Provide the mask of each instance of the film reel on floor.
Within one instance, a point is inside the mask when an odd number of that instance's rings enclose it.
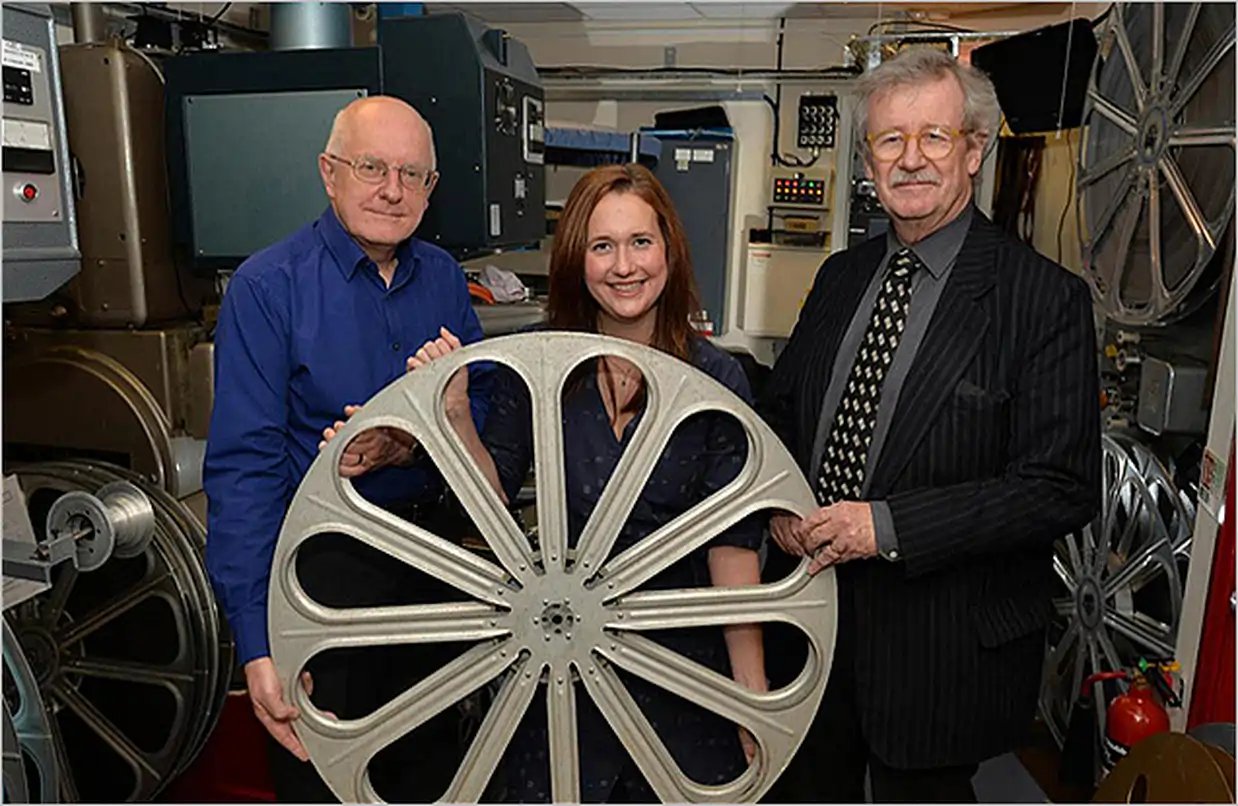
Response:
[[[50,462],[16,468],[33,523],[41,525],[60,499],[77,491],[118,490],[121,483],[136,484],[149,498],[155,514],[155,533],[149,545],[132,556],[115,556],[87,575],[64,563],[55,569],[52,590],[5,612],[14,642],[6,634],[6,653],[11,642],[28,659],[48,720],[58,763],[60,797],[67,801],[113,802],[150,800],[196,756],[222,710],[232,667],[232,646],[203,567],[204,530],[180,502],[126,470],[97,462]]]
[[[601,336],[543,332],[498,338],[471,345],[395,382],[370,400],[312,465],[293,500],[276,549],[269,597],[272,656],[301,715],[298,733],[323,778],[343,802],[377,801],[368,765],[383,748],[481,688],[497,684],[492,704],[442,800],[477,802],[545,675],[551,796],[554,802],[580,802],[578,697],[590,697],[663,802],[756,802],[788,764],[817,710],[830,668],[836,620],[834,571],[808,577],[803,568],[778,583],[751,587],[633,592],[644,582],[749,513],[772,507],[805,515],[817,506],[791,455],[762,421],[723,385],[663,353]],[[460,444],[442,411],[442,394],[455,369],[477,360],[503,363],[524,378],[532,398],[539,545],[532,546]],[[561,393],[574,367],[603,354],[633,361],[648,382],[648,402],[640,423],[574,548],[568,545]],[[380,424],[413,433],[434,460],[493,551],[494,562],[368,504],[336,470],[343,448],[357,433]],[[732,483],[617,556],[610,556],[614,541],[676,426],[703,409],[734,415],[748,435],[748,462]],[[472,601],[353,609],[328,607],[310,598],[298,578],[296,552],[316,535],[343,533],[467,593]],[[317,710],[297,681],[309,659],[334,648],[468,641],[473,647],[368,716],[341,720]],[[810,649],[805,668],[791,685],[767,695],[749,691],[642,635],[646,630],[776,621],[792,624],[804,633]],[[703,786],[683,775],[617,673],[633,674],[748,729],[760,747],[755,763],[728,785]]]
[[[1235,8],[1231,3],[1114,3],[1100,32],[1101,47],[1091,76],[1083,120],[1087,132],[1081,143],[1076,186],[1085,275],[1101,308],[1113,321],[1132,326],[1169,324],[1195,311],[1217,286],[1223,268],[1215,257],[1232,251],[1235,175]]]
[[[1050,628],[1039,710],[1059,746],[1063,745],[1085,680],[1094,672],[1130,668],[1141,656],[1150,660],[1174,657],[1195,511],[1191,502],[1174,487],[1167,471],[1150,449],[1129,435],[1113,432],[1102,435],[1103,507],[1101,515],[1082,530],[1057,541],[1053,560],[1062,593],[1054,601],[1057,616]],[[1105,735],[1106,708],[1094,709],[1098,737]],[[1093,700],[1105,704],[1102,682],[1094,685]]]

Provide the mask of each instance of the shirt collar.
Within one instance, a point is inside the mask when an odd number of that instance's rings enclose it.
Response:
[[[939,278],[954,262],[970,229],[973,216],[973,205],[968,204],[956,217],[939,229],[910,247],[935,278]],[[887,253],[891,254],[905,247],[897,235],[893,227],[888,230]]]
[[[316,226],[324,242],[346,279],[351,279],[358,267],[370,261],[367,255],[339,220],[333,208],[328,206],[319,219]],[[410,237],[396,247],[397,268],[395,278],[392,284],[392,289],[402,282],[402,276],[410,272],[403,268],[416,258],[416,253],[413,247],[414,238]]]

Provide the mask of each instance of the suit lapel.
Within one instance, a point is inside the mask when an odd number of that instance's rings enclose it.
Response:
[[[961,376],[974,357],[988,329],[989,315],[978,300],[993,287],[998,230],[977,211],[970,229],[903,387],[870,489],[879,493],[889,489],[902,471],[934,421],[940,408],[953,392]]]

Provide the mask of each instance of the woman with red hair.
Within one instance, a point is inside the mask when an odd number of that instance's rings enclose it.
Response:
[[[745,400],[751,400],[748,385],[738,361],[696,333],[689,322],[698,305],[687,239],[668,194],[651,172],[638,164],[598,167],[576,182],[559,221],[550,267],[547,329],[604,334],[662,350],[711,375]],[[641,417],[646,399],[643,379],[635,366],[620,357],[604,356],[580,366],[567,385],[562,408],[570,544],[574,546]],[[747,440],[741,426],[727,415],[706,411],[686,419],[673,435],[613,547],[614,557],[734,479],[746,460]],[[447,388],[445,406],[454,428],[500,496],[511,501],[527,476],[533,460],[531,404],[527,388],[514,372],[500,366],[496,370],[490,412],[479,434],[468,405],[468,372],[458,372]],[[738,777],[756,750],[750,737],[723,718],[628,675],[624,682],[684,774],[702,784],[720,784]],[[650,802],[658,799],[588,696],[578,700],[581,798],[585,802]],[[762,522],[749,516],[646,583],[645,589],[758,584]],[[760,625],[750,624],[669,632],[659,637],[666,646],[756,691],[767,688]],[[508,800],[523,802],[550,801],[546,710],[530,707],[506,755]],[[458,339],[444,329],[440,338],[424,345],[408,362],[412,371],[460,347]]]

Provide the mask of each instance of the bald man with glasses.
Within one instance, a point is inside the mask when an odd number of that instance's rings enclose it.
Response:
[[[438,178],[431,127],[411,106],[395,98],[378,96],[356,100],[338,114],[318,166],[330,205],[316,221],[246,260],[232,277],[222,303],[215,340],[215,398],[204,470],[204,486],[209,499],[207,563],[213,585],[230,623],[255,714],[273,738],[270,764],[279,801],[328,802],[335,800],[312,767],[293,726],[299,714],[290,704],[268,650],[267,597],[273,553],[287,506],[317,453],[323,431],[404,373],[408,356],[446,327],[468,344],[482,338],[463,272],[448,252],[414,237]],[[442,480],[405,433],[376,428],[358,437],[343,454],[339,469],[368,501],[390,509],[429,505],[441,494]],[[399,570],[356,541],[319,537],[300,553],[297,575],[310,595],[329,606],[359,606],[409,594]],[[389,687],[381,669],[343,652],[318,657],[304,683],[318,709],[343,715],[372,710]],[[485,418],[488,378],[471,369],[470,390],[475,417]],[[388,800],[405,799],[387,791]]]

